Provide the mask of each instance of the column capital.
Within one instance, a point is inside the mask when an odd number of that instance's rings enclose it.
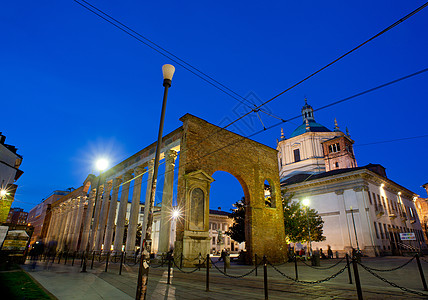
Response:
[[[150,160],[147,162],[148,171],[150,172],[152,171],[154,167],[154,163],[155,159],[154,158]]]
[[[132,173],[128,171],[129,172],[126,172],[123,176],[123,182],[125,183],[133,178]]]
[[[108,180],[110,181],[106,181],[104,185],[105,187],[105,191],[110,191],[112,189],[113,185],[113,180]]]
[[[177,158],[178,152],[174,150],[170,149],[165,152],[165,157],[166,163],[174,163],[176,158]]]
[[[135,178],[136,176],[140,176],[142,174],[146,171],[146,168],[142,166],[139,166],[135,168],[134,170],[134,174]]]

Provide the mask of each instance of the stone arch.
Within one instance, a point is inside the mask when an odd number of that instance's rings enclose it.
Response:
[[[183,123],[183,130],[181,143],[180,164],[178,179],[178,204],[183,208],[184,216],[181,222],[177,224],[175,253],[190,259],[209,253],[209,235],[208,231],[209,205],[209,191],[210,185],[213,180],[211,176],[215,171],[224,171],[230,173],[241,183],[246,200],[246,242],[249,258],[253,258],[254,254],[268,256],[271,261],[285,261],[287,254],[287,247],[285,239],[282,204],[271,208],[266,208],[264,204],[264,179],[269,178],[275,199],[280,199],[280,187],[277,157],[277,150],[218,127],[192,115],[188,114],[180,119]],[[192,213],[191,204],[194,200],[190,192],[197,185],[208,195],[204,200],[204,223],[203,230],[195,230],[191,228],[190,223]]]

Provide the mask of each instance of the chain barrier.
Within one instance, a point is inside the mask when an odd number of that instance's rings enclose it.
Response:
[[[212,260],[213,259],[210,259],[212,264],[219,272],[228,277],[236,279],[245,277],[253,273],[259,265],[263,264],[261,263],[248,272],[244,274],[240,275],[232,275],[228,274],[220,269]],[[216,264],[218,262],[217,260]]]
[[[385,272],[394,271],[399,269],[402,268],[407,265],[412,261],[413,261],[413,258],[414,260],[416,256],[413,256],[410,260],[404,263],[403,265],[389,269],[379,269],[373,268],[366,266],[365,266],[366,268],[372,270],[370,271]]]
[[[414,294],[425,297],[427,297],[428,295],[427,293],[424,293],[408,289],[404,287],[398,285],[382,277],[375,273],[368,267],[358,262],[357,262],[360,266],[372,275],[384,282],[394,287],[401,289],[402,291]]]
[[[314,269],[323,270],[324,270],[330,269],[340,264],[346,257],[345,257],[341,259],[336,263],[328,267],[321,267],[313,266],[308,264],[304,261],[302,261],[305,265]]]
[[[177,268],[180,272],[184,273],[189,274],[196,272],[198,270],[200,269],[198,267],[191,271],[185,271],[180,268],[176,263],[174,259],[172,259],[173,263]]]
[[[138,258],[137,260],[134,259],[130,260],[132,259],[127,259],[128,261],[128,263],[125,259],[124,264],[130,266],[134,266],[138,264],[139,262]],[[130,261],[132,262],[129,262]]]
[[[98,262],[100,262],[100,263],[105,261],[107,257],[107,255],[102,255],[100,254],[98,258]]]
[[[118,263],[120,261],[120,257],[122,256],[116,254],[112,256],[111,257],[110,261],[113,263]]]
[[[272,264],[269,262],[267,262],[273,269],[286,278],[295,282],[305,284],[317,284],[325,282],[335,278],[336,277],[345,271],[348,267],[348,265],[346,265],[341,269],[339,271],[328,277],[320,280],[314,281],[309,281],[297,280],[294,278],[287,275],[282,272]]]
[[[163,267],[167,261],[162,258],[161,262],[162,263],[157,266],[153,266],[152,264],[151,268],[156,268]]]
[[[422,257],[420,257],[420,260],[425,261],[423,262],[428,263],[428,261],[427,261]]]

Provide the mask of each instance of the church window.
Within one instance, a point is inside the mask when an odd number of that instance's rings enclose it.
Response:
[[[336,144],[337,151],[340,151],[340,145],[341,144],[337,143]]]
[[[389,237],[387,229],[386,224],[383,224],[384,228],[385,235],[386,239],[389,239]]]
[[[295,149],[294,151],[293,149],[294,156],[294,160],[295,162],[299,162],[301,160],[300,157],[300,151],[299,149]]]
[[[382,224],[381,223],[377,223],[379,224],[379,228],[381,239],[384,239],[384,235],[382,227]]]
[[[368,196],[370,204],[372,205],[373,204],[372,201],[371,195],[369,191],[368,193]]]
[[[333,148],[332,145],[329,145],[328,149],[329,147],[329,153],[332,153],[333,152]]]
[[[374,222],[374,226],[376,234],[377,239],[379,239],[379,235],[376,222]]]
[[[336,168],[339,168],[339,163],[337,161],[335,164]]]
[[[307,112],[305,112],[305,118],[307,118]]]

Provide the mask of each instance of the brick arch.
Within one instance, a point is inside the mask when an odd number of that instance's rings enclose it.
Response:
[[[178,179],[178,191],[177,196],[178,204],[184,208],[185,214],[183,221],[177,225],[176,250],[177,254],[191,255],[198,256],[187,247],[193,247],[199,251],[209,251],[209,242],[206,238],[208,233],[208,221],[204,230],[194,231],[190,230],[187,223],[191,213],[188,189],[191,183],[206,181],[207,191],[209,195],[209,185],[213,180],[211,176],[216,171],[225,171],[237,178],[243,188],[247,203],[246,220],[246,244],[249,258],[253,258],[254,254],[268,256],[271,261],[285,261],[287,254],[287,247],[285,239],[282,204],[278,203],[275,208],[266,208],[264,204],[264,179],[269,178],[276,199],[280,199],[280,187],[277,157],[277,150],[218,127],[192,115],[188,114],[180,119],[183,123],[183,131],[181,143],[180,164]],[[206,201],[205,219],[208,217],[209,196]],[[208,243],[208,247],[204,247],[203,243]]]

